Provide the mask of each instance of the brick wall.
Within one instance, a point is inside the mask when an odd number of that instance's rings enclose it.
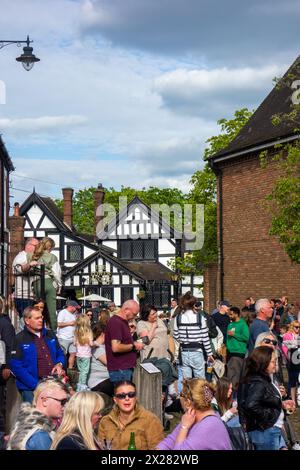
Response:
[[[255,298],[266,297],[277,297],[283,295],[288,295],[290,301],[294,301],[300,297],[300,265],[293,265],[276,238],[269,235],[271,217],[263,203],[265,196],[271,191],[273,183],[278,175],[278,170],[274,164],[270,164],[266,169],[260,167],[258,156],[247,159],[242,159],[239,163],[224,165],[223,170],[223,239],[224,261],[224,298],[229,300],[233,304],[242,306],[245,298],[251,295]]]
[[[10,241],[10,245],[8,261],[9,273],[9,291],[11,291],[11,287],[13,284],[12,268],[12,264],[13,260],[18,253],[24,249],[24,234],[25,218],[18,215],[18,216],[14,215],[9,217]]]
[[[218,263],[212,263],[205,267],[204,276],[204,290],[203,288],[204,296],[204,310],[209,313],[213,311],[216,306],[216,303],[219,298],[218,287],[219,278]]]

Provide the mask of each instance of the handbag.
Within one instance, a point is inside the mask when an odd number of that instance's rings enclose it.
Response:
[[[215,359],[214,363],[212,365],[213,369],[213,373],[216,377],[218,379],[222,377],[224,375],[225,371],[225,364],[219,359]]]
[[[229,436],[233,450],[255,450],[254,446],[249,437],[248,433],[241,427],[231,427],[224,423],[225,426],[229,435]]]

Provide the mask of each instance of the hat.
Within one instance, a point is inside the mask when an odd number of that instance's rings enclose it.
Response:
[[[76,301],[72,300],[68,300],[66,303],[66,307],[71,306],[71,307],[75,307],[76,308],[81,307]]]
[[[228,301],[224,300],[220,301],[220,306],[223,306],[230,307],[231,305]]]

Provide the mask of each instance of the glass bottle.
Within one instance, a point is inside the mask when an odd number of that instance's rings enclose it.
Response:
[[[130,435],[130,439],[129,443],[128,450],[136,450],[135,439],[135,432],[131,432]]]

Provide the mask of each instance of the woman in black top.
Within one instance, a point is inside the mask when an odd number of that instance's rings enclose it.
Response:
[[[275,352],[270,348],[266,346],[260,346],[255,349],[247,359],[246,366],[246,374],[244,379],[238,390],[238,409],[240,421],[242,425],[248,432],[253,443],[258,450],[279,450],[281,439],[281,429],[283,425],[284,415],[283,409],[290,409],[295,406],[293,400],[288,400],[282,402],[280,391],[276,385],[272,382],[271,377],[275,372],[276,368],[276,361]]]

